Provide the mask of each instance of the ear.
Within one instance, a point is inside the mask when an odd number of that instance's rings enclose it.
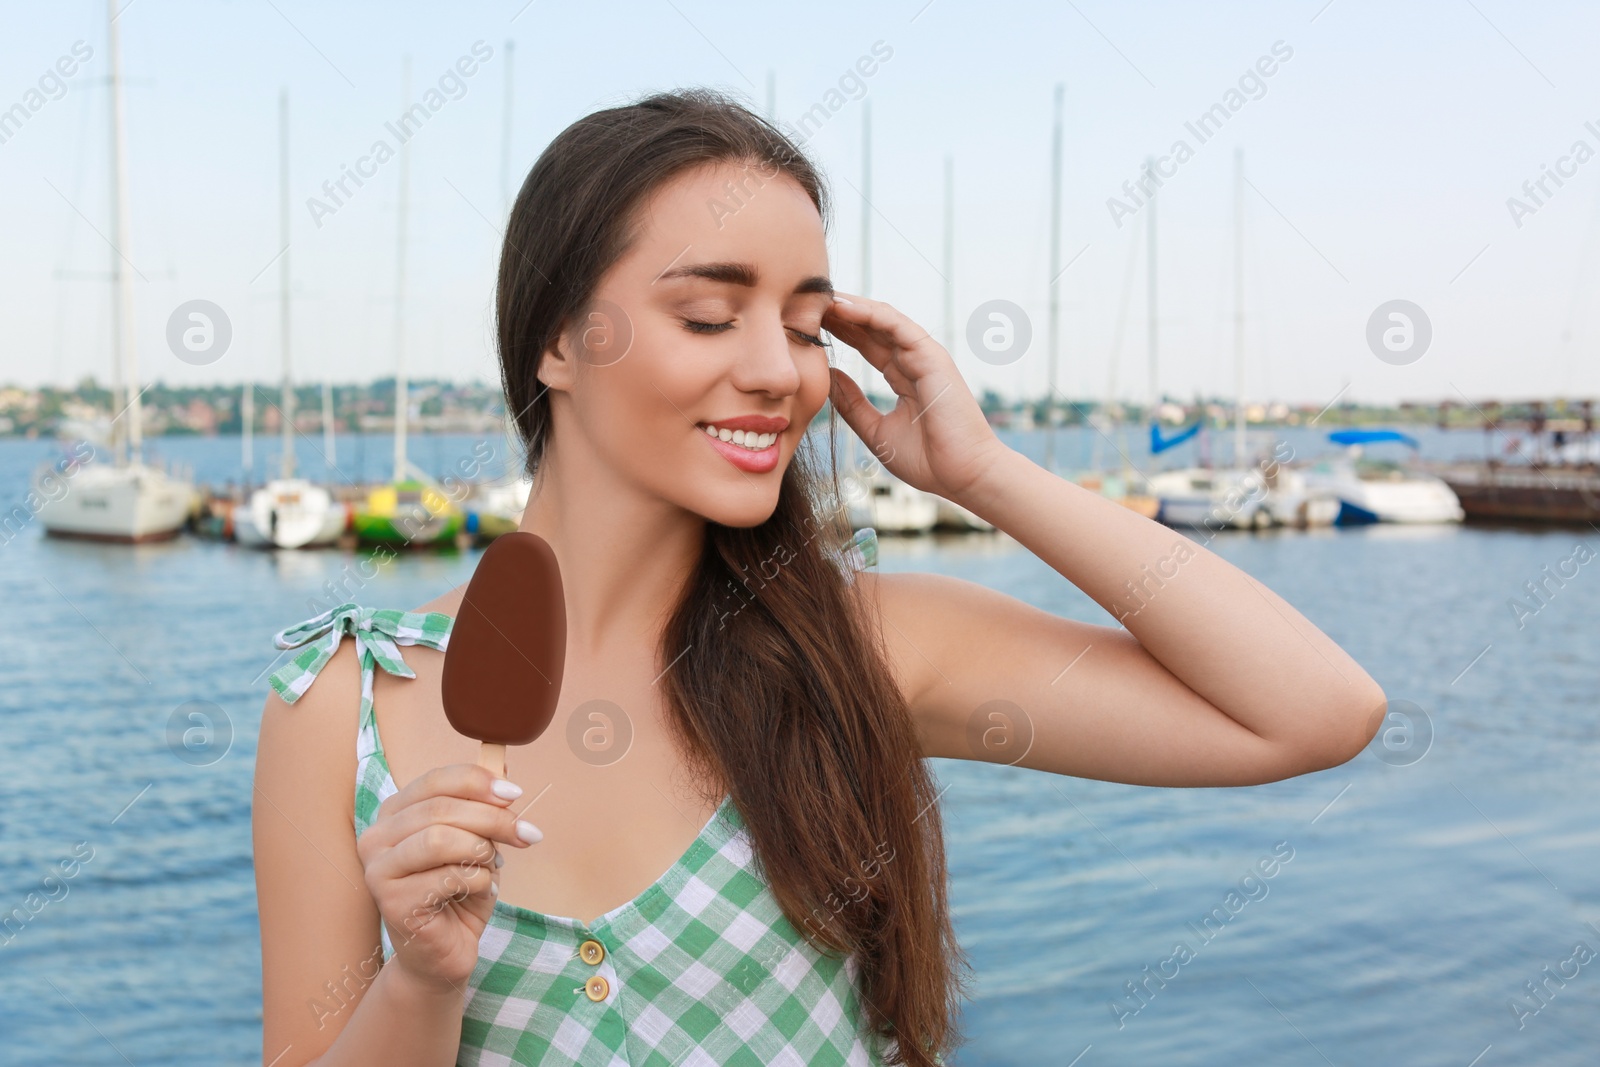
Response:
[[[550,390],[570,390],[574,385],[575,370],[570,339],[567,335],[567,326],[564,322],[555,338],[541,355],[536,374],[537,379]]]
[[[630,316],[623,308],[604,298],[593,299],[587,309],[574,319],[564,320],[555,339],[542,355],[537,376],[548,388],[570,390],[575,386],[579,361],[591,368],[612,366],[626,356],[633,342],[633,326]]]

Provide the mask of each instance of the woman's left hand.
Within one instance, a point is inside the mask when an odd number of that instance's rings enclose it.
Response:
[[[915,488],[958,502],[982,480],[987,470],[1009,449],[997,438],[947,350],[926,331],[889,304],[848,294],[838,294],[821,321],[824,328],[853,348],[882,373],[899,400],[888,415],[876,411],[858,384],[839,367],[832,367],[830,398],[842,417],[893,475]]]

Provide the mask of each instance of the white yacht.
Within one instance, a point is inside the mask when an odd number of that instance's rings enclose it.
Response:
[[[335,544],[349,523],[349,505],[334,499],[327,489],[299,478],[272,479],[252,494],[249,503],[234,510],[233,525],[236,542],[252,547],[300,548]]]
[[[931,531],[939,521],[939,497],[915,488],[897,478],[879,465],[872,474],[850,473],[841,476],[841,485],[845,493],[851,524],[856,528],[872,527],[883,532],[906,533],[923,533]]]
[[[1170,526],[1249,529],[1272,525],[1272,513],[1264,506],[1267,495],[1261,470],[1194,468],[1184,468],[1150,474],[1148,478],[1149,492],[1159,500],[1158,521]]]
[[[1329,440],[1346,447],[1345,455],[1313,464],[1304,474],[1310,486],[1328,491],[1340,501],[1338,525],[1354,525],[1374,523],[1461,523],[1465,514],[1454,491],[1441,478],[1388,461],[1365,459],[1363,445],[1384,442],[1399,442],[1417,450],[1416,440],[1393,430],[1349,430],[1330,433]]]
[[[995,529],[994,525],[964,506],[935,495],[936,519],[936,526],[956,530],[989,532]]]
[[[1340,499],[1327,487],[1313,485],[1302,468],[1293,468],[1279,464],[1275,473],[1267,477],[1268,488],[1264,508],[1270,515],[1274,525],[1303,528],[1329,527],[1336,523],[1341,509]]]
[[[70,477],[70,490],[58,499],[50,499],[48,486],[38,484],[39,477],[55,468],[43,464],[35,474],[35,490],[45,503],[38,513],[44,528],[51,536],[113,542],[138,543],[176,538],[189,517],[196,498],[192,483],[170,471],[141,462],[129,462],[121,466],[92,462]]]

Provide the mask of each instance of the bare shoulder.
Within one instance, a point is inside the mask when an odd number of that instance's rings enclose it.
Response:
[[[306,690],[291,704],[270,689],[263,708],[257,754],[255,802],[270,806],[291,803],[296,795],[313,797],[348,813],[352,812],[361,696],[360,667],[354,641],[343,641]]]
[[[437,719],[440,708],[438,695],[441,683],[445,654],[424,644],[404,645],[401,652],[404,659],[416,678],[398,678],[381,671],[374,678],[374,704],[380,732],[402,730],[408,738],[419,727],[425,728]],[[468,588],[464,583],[419,606],[409,609],[414,614],[443,613],[455,621]]]
[[[377,728],[394,782],[403,789],[415,775],[440,762],[473,762],[476,758],[476,746],[463,747],[463,738],[451,728],[445,715],[442,695],[445,653],[425,644],[404,644],[399,650],[413,677],[401,677],[379,670],[373,678],[373,705]],[[456,620],[467,588],[465,583],[409,610],[415,614],[442,613]]]
[[[453,618],[457,615],[467,589],[467,583],[462,583],[418,607],[410,609],[413,613],[424,614],[432,612],[437,612],[449,615]]]

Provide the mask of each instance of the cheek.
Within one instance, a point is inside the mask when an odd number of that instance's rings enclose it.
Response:
[[[693,413],[700,408],[714,380],[714,369],[698,359],[678,331],[668,328],[637,328],[626,355],[610,366],[583,368],[586,379],[578,391],[585,432],[598,448],[628,466],[658,454],[667,443],[693,429]]]

